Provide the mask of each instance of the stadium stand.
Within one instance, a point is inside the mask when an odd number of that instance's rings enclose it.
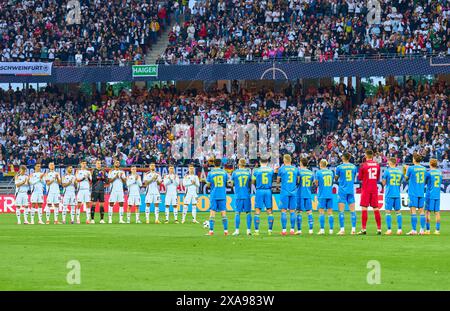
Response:
[[[201,115],[205,125],[216,123],[221,125],[274,122],[280,125],[280,153],[289,152],[296,158],[307,153],[311,159],[311,165],[317,165],[318,159],[326,158],[331,165],[337,164],[340,156],[344,150],[351,152],[356,163],[360,163],[364,156],[364,148],[371,146],[376,148],[380,163],[386,163],[387,157],[396,155],[402,163],[410,163],[413,152],[420,152],[426,162],[433,155],[444,165],[448,165],[450,138],[449,107],[446,82],[418,83],[411,80],[403,85],[380,85],[374,96],[364,96],[359,104],[354,98],[353,89],[341,84],[328,88],[310,88],[306,90],[297,84],[290,85],[280,92],[264,88],[253,92],[237,86],[232,88],[231,93],[224,89],[214,89],[207,93],[191,89],[180,91],[173,85],[160,88],[123,90],[115,97],[110,90],[89,100],[79,93],[71,94],[50,86],[38,92],[33,89],[0,91],[0,164],[4,170],[11,165],[25,164],[31,167],[38,159],[45,164],[53,160],[58,164],[77,164],[82,157],[91,162],[99,158],[105,160],[106,165],[110,166],[113,158],[121,159],[121,165],[145,164],[155,160],[158,164],[177,163],[171,156],[171,147],[175,138],[171,132],[173,124],[190,123],[193,136],[193,115]],[[200,164],[213,155],[205,154],[199,160]],[[225,159],[230,164],[234,164],[236,159]]]
[[[448,19],[450,12],[447,1],[428,1],[424,0],[410,1],[379,1],[381,5],[381,19],[369,25],[366,3],[361,0],[273,0],[265,1],[247,0],[243,1],[231,0],[197,0],[192,9],[186,8],[184,15],[184,22],[176,22],[169,34],[169,45],[158,61],[162,64],[231,63],[278,60],[301,61],[328,61],[352,58],[412,57],[439,54],[450,54]]]
[[[142,62],[145,55],[157,41],[163,30],[171,24],[172,6],[172,1],[140,0],[94,0],[80,0],[81,20],[80,24],[68,22],[66,18],[68,1],[42,0],[22,0],[18,1],[0,1],[0,61],[53,61],[60,65],[68,64],[73,65],[85,65],[101,63],[116,64],[124,64],[130,62]]]

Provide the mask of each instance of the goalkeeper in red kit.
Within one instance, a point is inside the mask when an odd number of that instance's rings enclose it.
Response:
[[[357,234],[362,235],[366,235],[366,227],[368,216],[368,208],[370,205],[373,209],[376,222],[377,226],[377,235],[381,235],[381,217],[379,209],[378,200],[378,186],[377,184],[380,178],[381,172],[380,165],[373,160],[373,151],[369,149],[365,152],[366,157],[366,161],[361,165],[359,169],[358,178],[361,182],[361,198],[360,205],[362,209],[362,230]]]

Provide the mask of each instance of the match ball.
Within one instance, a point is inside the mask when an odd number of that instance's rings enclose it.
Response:
[[[203,222],[203,226],[205,229],[209,229],[210,225],[209,227],[209,220],[208,222],[207,220]]]

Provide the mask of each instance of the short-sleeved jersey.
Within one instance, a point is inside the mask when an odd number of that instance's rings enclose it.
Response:
[[[299,180],[298,193],[298,197],[303,198],[310,198],[312,197],[311,192],[311,187],[315,179],[314,174],[311,170],[307,169],[299,169]]]
[[[380,178],[381,173],[381,169],[379,164],[372,160],[368,160],[360,166],[358,174],[358,179],[361,181],[362,187],[361,191],[365,193],[378,193],[378,188],[377,184]]]
[[[42,177],[44,173],[43,172],[39,172],[39,173],[36,172],[32,174],[31,173],[29,181],[31,188],[32,193],[41,194],[43,194],[44,190],[44,183],[42,179],[40,178]]]
[[[108,177],[109,179],[113,179],[117,176],[119,177],[113,181],[111,185],[111,192],[122,192],[123,190],[123,180],[120,178],[126,174],[121,170],[116,170],[114,169],[109,172]]]
[[[279,176],[281,180],[281,190],[280,194],[286,196],[292,196],[296,195],[297,189],[298,168],[296,166],[290,165],[284,165],[279,168],[278,174],[278,178]]]
[[[252,179],[255,180],[256,189],[271,189],[272,187],[273,176],[274,172],[272,168],[268,167],[258,167],[260,168],[256,168],[253,172]]]
[[[400,196],[400,187],[403,181],[403,174],[401,170],[397,168],[387,168],[384,172],[382,179],[386,182],[385,191],[385,197],[394,198],[399,198]]]
[[[73,174],[67,175],[65,175],[62,180],[62,183],[65,184],[70,183],[65,187],[64,188],[64,194],[74,194],[75,192],[75,177]]]
[[[165,176],[163,182],[166,188],[166,196],[176,196],[178,192],[177,191],[177,187],[179,186],[180,182],[179,178],[177,174],[168,174],[166,175]]]
[[[159,185],[162,181],[161,175],[155,171],[151,171],[144,174],[143,179],[144,183],[148,181],[152,181],[147,185],[146,192],[146,194],[157,195],[161,194],[160,193],[159,189]]]
[[[198,176],[194,174],[190,175],[186,175],[183,179],[183,186],[184,186],[186,190],[186,194],[198,195],[198,190],[200,186],[200,182]]]
[[[426,186],[426,197],[432,199],[440,199],[440,195],[441,189],[440,189],[443,177],[442,178],[442,173],[440,170],[436,169],[430,169],[426,174],[425,180]]]
[[[131,196],[139,196],[140,194],[140,189],[142,185],[141,177],[138,174],[137,176],[130,174],[132,175],[127,176],[126,183],[128,190],[128,195]]]
[[[26,181],[27,177],[26,175],[17,175],[15,179],[16,190],[16,194],[19,193],[27,193],[27,192],[29,188],[28,183],[26,183],[20,186],[16,186]]]
[[[211,189],[210,195],[210,199],[218,200],[222,200],[226,199],[226,186],[228,179],[228,175],[226,171],[220,168],[213,168],[208,174],[207,178],[207,182],[210,183]]]
[[[81,170],[77,171],[76,176],[78,182],[79,188],[79,190],[89,190],[90,188],[90,186],[91,172],[87,170]]]
[[[59,185],[57,179],[57,175],[59,174],[54,171],[49,171],[44,178],[46,183],[49,182],[51,183],[49,184],[47,184],[48,192],[50,194],[60,193]]]
[[[425,187],[425,181],[426,169],[424,166],[420,165],[415,165],[408,167],[406,174],[406,175],[408,179],[408,192],[409,196],[418,197],[424,197]]]
[[[335,173],[338,178],[339,192],[341,194],[354,194],[354,183],[357,172],[357,170],[356,166],[350,163],[344,163],[338,166],[337,165],[336,171]]]
[[[316,179],[318,182],[318,197],[319,199],[332,198],[333,196],[332,187],[333,185],[334,173],[332,170],[326,169],[321,169],[316,172]]]
[[[246,199],[250,198],[250,189],[251,173],[249,169],[236,169],[232,174],[231,178],[233,182],[234,186],[235,198],[238,199]]]

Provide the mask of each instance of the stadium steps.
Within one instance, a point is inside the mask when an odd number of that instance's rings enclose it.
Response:
[[[9,177],[2,177],[4,178],[0,178],[0,194],[13,194],[15,189],[14,188],[14,179]]]
[[[174,19],[171,19],[171,23],[165,30],[161,35],[156,44],[152,46],[152,48],[150,52],[146,54],[145,59],[145,63],[148,64],[155,64],[160,55],[164,52],[169,43],[169,39],[168,35],[174,24]]]

